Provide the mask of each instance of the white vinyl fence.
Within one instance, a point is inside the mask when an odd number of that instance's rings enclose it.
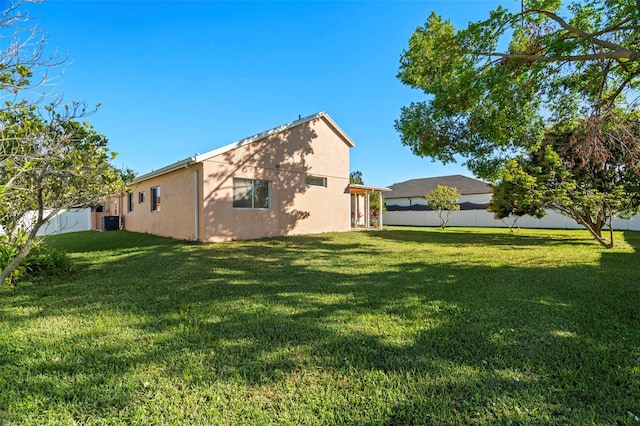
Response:
[[[461,210],[452,212],[448,226],[471,227],[506,227],[512,224],[514,218],[508,218],[503,222],[494,218],[492,213],[485,210]],[[385,225],[424,226],[439,226],[441,222],[435,211],[388,211],[384,213],[383,221]],[[583,226],[573,220],[554,211],[549,210],[544,218],[540,219],[529,216],[522,216],[516,223],[517,228],[544,228],[567,229],[583,229]],[[635,216],[629,219],[614,218],[613,227],[617,230],[640,230],[640,216]]]
[[[83,209],[73,209],[61,211],[40,228],[37,234],[39,236],[43,236],[74,232],[92,230],[91,211],[90,207]],[[24,220],[26,227],[35,220],[35,216],[37,213],[35,211],[30,213]],[[0,226],[0,235],[4,232]]]

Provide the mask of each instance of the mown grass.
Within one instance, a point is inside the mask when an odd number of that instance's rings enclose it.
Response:
[[[360,424],[639,424],[640,410],[640,233],[618,233],[618,247],[604,251],[580,231],[520,231],[514,234],[500,229],[432,229],[400,228],[387,231],[333,234],[217,244],[187,244],[152,236],[123,232],[66,234],[49,239],[56,248],[69,251],[79,268],[73,276],[44,283],[26,283],[0,290],[0,424]]]

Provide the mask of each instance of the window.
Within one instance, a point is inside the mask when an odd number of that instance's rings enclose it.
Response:
[[[325,177],[307,176],[306,177],[305,181],[307,185],[313,186],[317,186],[326,187],[327,185],[327,180]]]
[[[144,203],[145,199],[145,193],[143,192],[139,192],[138,195],[138,200],[139,204],[140,204]]]
[[[116,217],[118,214],[118,201],[114,201],[113,204],[113,213]]]
[[[160,211],[161,203],[160,187],[155,187],[151,188],[151,211]]]
[[[134,208],[134,195],[133,193],[129,193],[127,194],[128,208],[128,212],[133,212]]]
[[[263,180],[256,180],[233,178],[233,207],[236,208],[261,209],[270,209],[270,182]]]

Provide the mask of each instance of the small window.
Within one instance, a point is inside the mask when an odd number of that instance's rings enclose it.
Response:
[[[305,180],[307,185],[313,186],[317,186],[326,187],[327,185],[327,179],[324,177],[308,176],[307,175]]]
[[[113,204],[113,214],[116,216],[118,216],[118,201],[114,201]]]
[[[155,187],[151,188],[151,211],[160,211],[161,203],[160,187]]]
[[[133,212],[134,208],[134,195],[133,193],[129,193],[127,194],[128,208],[128,212]]]
[[[140,204],[144,203],[145,199],[145,193],[143,192],[139,192],[138,195],[138,200],[139,204]]]
[[[233,178],[233,207],[236,208],[261,209],[270,209],[270,194],[271,186],[269,181]]]

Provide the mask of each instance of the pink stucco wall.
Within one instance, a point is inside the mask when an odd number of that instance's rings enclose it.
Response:
[[[249,239],[274,236],[349,230],[349,146],[327,120],[321,117],[190,166],[198,170],[199,240],[212,242],[236,239]],[[120,208],[126,230],[189,240],[195,238],[194,195],[194,176],[191,170],[184,168],[141,182],[133,188],[134,212],[128,212],[127,196],[121,197]],[[271,205],[269,209],[239,209],[233,207],[233,177],[271,181]],[[156,212],[151,212],[151,187],[161,187],[161,209]],[[307,175],[326,178],[327,187],[310,186],[305,183]],[[145,202],[139,203],[139,192],[145,193]]]
[[[129,208],[126,195],[123,200],[122,213],[124,224],[123,228],[130,231],[147,233],[179,239],[190,240],[195,237],[194,214],[194,205],[193,190],[194,186],[193,171],[184,168],[139,183],[131,188],[134,205],[133,212],[129,212]],[[152,212],[152,197],[151,190],[155,187],[160,187],[160,209]],[[144,193],[144,201],[140,202],[139,193]],[[201,169],[201,165],[195,165],[192,167]]]

